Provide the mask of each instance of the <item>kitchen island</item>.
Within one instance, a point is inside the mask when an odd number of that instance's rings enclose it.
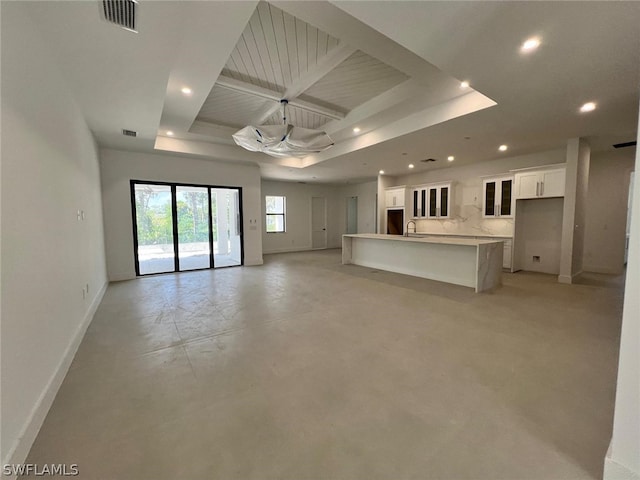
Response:
[[[396,235],[372,234],[345,234],[342,243],[342,263],[359,265],[474,288],[476,292],[492,290],[501,284],[503,247],[501,240],[456,238],[422,237],[408,237]]]

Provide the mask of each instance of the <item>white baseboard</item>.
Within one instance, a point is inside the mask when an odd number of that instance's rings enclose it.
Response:
[[[31,411],[19,436],[9,450],[2,464],[21,464],[25,461],[33,443],[36,438],[70,366],[87,329],[93,318],[97,309],[100,304],[108,286],[108,282],[105,282],[94,298],[85,316],[75,332],[54,372]]]
[[[617,269],[612,267],[608,267],[585,265],[583,269],[586,272],[594,273],[607,274],[617,275],[623,273],[623,269]]]
[[[558,275],[558,282],[564,284],[573,284],[583,273],[583,271],[581,271],[577,273],[572,275]]]
[[[311,246],[304,246],[300,247],[292,247],[275,249],[269,250],[265,250],[263,251],[263,255],[268,254],[287,253],[294,252],[306,251],[310,251],[312,250]]]
[[[611,445],[610,445],[606,455],[604,463],[603,480],[640,480],[640,472],[635,472],[623,465],[618,463],[611,458]]]
[[[108,276],[110,281],[116,282],[117,281],[123,281],[135,279],[136,277],[135,273],[131,274],[132,273],[110,273]]]
[[[262,257],[258,258],[248,259],[246,257],[244,260],[244,265],[247,266],[256,266],[263,265],[264,262],[263,261]]]

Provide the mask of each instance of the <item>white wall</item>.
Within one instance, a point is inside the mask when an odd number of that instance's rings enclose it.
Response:
[[[377,208],[376,204],[377,188],[377,181],[373,181],[365,183],[344,185],[339,188],[338,194],[339,198],[338,221],[342,233],[346,232],[347,222],[347,202],[350,197],[358,197],[357,222],[357,233],[375,233]]]
[[[631,148],[626,148],[609,152],[604,152],[592,155],[591,160],[586,213],[586,221],[583,264],[584,271],[614,274],[622,274],[624,266],[624,254],[626,239],[626,230],[628,203],[629,178],[634,165],[635,149]]]
[[[263,248],[265,254],[274,253],[310,250],[312,246],[311,229],[311,207],[312,197],[326,197],[327,213],[327,248],[340,248],[342,235],[346,232],[346,217],[347,199],[352,196],[358,196],[358,233],[374,233],[375,226],[377,181],[358,184],[337,185],[327,184],[303,184],[295,182],[287,182],[262,180],[262,211],[263,219],[266,214],[265,196],[269,195],[286,196],[286,233],[267,233],[263,226]]]
[[[518,200],[516,222],[517,239],[514,243],[514,270],[522,270],[553,274],[558,274],[560,270],[560,259],[563,219],[563,198],[547,198],[544,199]],[[539,261],[534,261],[534,256],[539,257]]]
[[[302,184],[295,182],[266,181],[262,182],[262,210],[263,226],[266,213],[265,197],[269,195],[286,196],[286,233],[267,233],[264,227],[262,233],[263,250],[264,254],[308,250],[312,249],[311,226],[311,207],[312,197],[326,197],[327,219],[327,248],[341,247],[341,236],[344,229],[339,222],[339,210],[341,206],[338,195],[339,190],[337,186],[325,184]]]
[[[604,480],[640,480],[640,308],[640,238],[640,190],[636,184],[634,188],[629,252],[624,301],[615,407],[613,434],[609,451],[605,460],[604,471]],[[640,150],[636,150],[635,171],[640,171]]]
[[[46,45],[25,12],[25,4],[21,2],[2,2],[2,13],[2,222],[1,433],[1,462],[22,462],[27,454],[106,287],[102,211],[97,150],[92,136]],[[85,212],[84,220],[78,220],[78,210]]]
[[[113,281],[135,278],[135,272],[130,186],[130,180],[158,181],[219,186],[241,187],[243,198],[244,259],[246,265],[262,265],[262,239],[260,233],[262,226],[262,220],[260,204],[260,174],[258,166],[227,163],[191,157],[182,157],[171,155],[127,152],[102,148],[100,152],[100,161],[104,210],[105,237],[108,278]]]
[[[440,220],[436,219],[424,219],[416,221],[418,232],[435,233],[446,233],[466,235],[496,235],[513,236],[514,224],[513,219],[482,219],[482,176],[505,174],[510,170],[535,166],[562,163],[566,161],[566,153],[565,149],[561,149],[471,164],[458,167],[453,163],[443,168],[397,177],[395,185],[407,185],[408,191],[412,186],[435,182],[448,181],[454,181],[452,186],[453,194],[451,205],[453,218]],[[406,202],[405,218],[410,204]],[[379,208],[384,209],[383,201]],[[407,202],[411,199],[407,194]]]

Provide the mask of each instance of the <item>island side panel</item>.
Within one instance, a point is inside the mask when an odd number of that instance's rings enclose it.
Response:
[[[477,293],[491,290],[501,285],[502,281],[503,255],[503,242],[494,242],[496,243],[479,244],[477,250],[477,276],[475,289]]]
[[[477,245],[458,245],[435,243],[424,243],[367,238],[352,237],[351,254],[351,263],[368,267],[475,288],[477,281],[476,265],[477,259]]]
[[[351,264],[352,254],[352,237],[344,236],[342,238],[342,264]]]

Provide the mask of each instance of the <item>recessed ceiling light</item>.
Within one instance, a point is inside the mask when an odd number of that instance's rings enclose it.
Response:
[[[503,152],[507,150],[508,148],[508,146],[503,144],[499,146],[499,151],[503,151]]]
[[[468,88],[470,85],[468,81],[464,81],[460,83],[460,88]]]
[[[455,157],[453,156],[449,156],[448,155],[447,159],[450,163],[451,162],[455,160]]]
[[[174,132],[170,130],[166,132],[166,135],[170,136],[174,136]]]
[[[185,95],[191,95],[193,93],[191,88],[187,87],[183,87],[181,90],[181,92]]]
[[[523,43],[521,47],[521,51],[526,53],[531,52],[535,50],[539,47],[540,43],[540,39],[536,37],[533,37],[528,39]]]
[[[362,130],[358,127],[354,127],[356,128],[353,128],[353,132],[356,133],[358,133]]]
[[[381,175],[382,175],[386,172],[384,170],[380,170],[379,173]]]
[[[596,104],[593,102],[590,102],[586,103],[580,107],[580,112],[584,112],[583,113],[592,111],[596,109]]]
[[[409,169],[413,169],[414,168],[414,164],[409,164],[408,167]]]

